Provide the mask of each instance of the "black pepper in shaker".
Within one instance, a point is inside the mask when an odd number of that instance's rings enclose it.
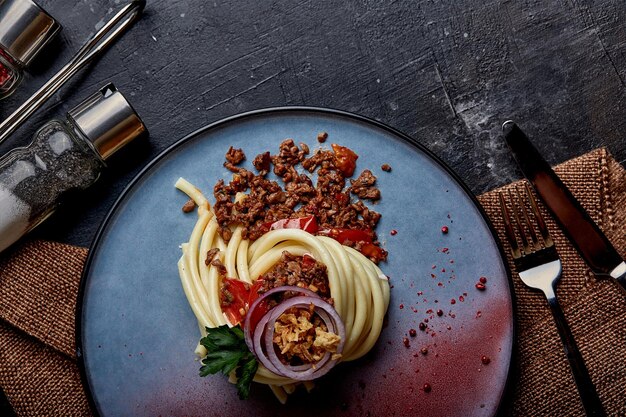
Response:
[[[44,10],[31,0],[0,0],[0,99],[10,95],[20,83],[23,77],[23,71],[33,60],[36,56],[60,30],[61,26]]]
[[[5,249],[43,221],[56,209],[63,194],[68,191],[86,189],[96,181],[105,167],[105,160],[117,151],[136,138],[147,135],[147,128],[129,103],[113,85],[109,84],[68,112],[66,120],[51,120],[36,132],[32,142],[26,147],[14,149],[0,159],[0,252]]]

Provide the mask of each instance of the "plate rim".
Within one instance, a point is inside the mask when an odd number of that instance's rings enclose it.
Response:
[[[77,298],[75,317],[75,352],[81,381],[83,385],[90,409],[97,416],[101,416],[95,400],[87,374],[85,359],[83,352],[83,323],[82,316],[87,279],[94,257],[103,235],[113,216],[135,186],[164,158],[177,148],[198,136],[232,122],[257,116],[275,113],[316,113],[333,116],[338,116],[378,128],[397,137],[422,152],[442,168],[461,188],[469,198],[485,222],[496,244],[506,275],[511,303],[512,339],[507,376],[495,415],[500,416],[505,411],[512,394],[512,382],[515,371],[517,338],[516,299],[511,270],[496,230],[476,196],[455,171],[454,171],[441,159],[424,145],[409,135],[378,120],[348,111],[326,107],[308,106],[274,106],[238,113],[209,123],[195,130],[172,143],[147,163],[131,180],[125,187],[108,210],[97,231],[89,247],[86,261],[82,269]]]

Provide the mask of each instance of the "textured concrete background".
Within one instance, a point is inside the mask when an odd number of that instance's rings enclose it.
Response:
[[[515,119],[551,163],[558,163],[600,146],[608,146],[620,161],[626,160],[626,141],[623,136],[626,69],[626,6],[618,0],[532,1],[336,1],[169,1],[149,1],[143,18],[99,60],[68,84],[9,141],[0,147],[0,152],[27,142],[35,128],[49,118],[59,116],[110,80],[131,100],[152,134],[148,145],[139,146],[114,164],[96,188],[75,198],[36,233],[42,237],[88,246],[101,220],[125,185],[151,158],[179,138],[219,118],[258,108],[285,105],[323,106],[351,111],[380,120],[418,139],[457,172],[477,195],[521,176],[501,139],[500,124],[507,118]],[[0,117],[4,117],[66,62],[90,34],[98,28],[124,4],[123,0],[105,1],[41,0],[41,4],[65,26],[59,38],[38,62],[17,94],[0,104]]]

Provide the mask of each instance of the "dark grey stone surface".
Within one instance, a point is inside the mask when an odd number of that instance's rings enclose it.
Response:
[[[0,153],[27,143],[35,128],[51,117],[57,117],[110,80],[130,99],[152,133],[148,143],[141,144],[113,163],[98,185],[88,192],[72,197],[49,221],[33,233],[40,237],[88,247],[105,215],[124,187],[148,161],[176,140],[209,123],[233,114],[264,107],[291,105],[321,106],[347,110],[377,119],[411,135],[444,160],[478,194],[521,177],[500,135],[500,124],[510,117],[518,122],[551,164],[560,162],[605,145],[621,161],[625,160],[626,5],[621,0],[534,1],[468,0],[381,1],[377,0],[346,1],[150,0],[143,18],[99,60],[69,83],[8,142],[0,146]],[[65,63],[93,31],[124,4],[124,0],[38,0],[64,27],[62,34],[35,65],[17,94],[0,104],[0,117],[5,117]]]
[[[573,2],[501,1],[304,1],[149,1],[144,17],[106,55],[71,81],[0,150],[26,143],[34,128],[49,118],[59,116],[110,80],[131,100],[151,131],[151,140],[114,164],[94,190],[71,199],[55,216],[35,233],[39,236],[85,246],[89,245],[101,220],[125,185],[150,159],[179,138],[219,118],[258,108],[287,105],[314,105],[348,110],[380,120],[418,139],[451,166],[477,194],[521,177],[501,138],[500,125],[507,117],[515,119],[551,163],[558,163],[600,146],[607,146],[620,161],[626,159],[626,141],[623,137],[626,69],[626,8],[621,0],[581,0]],[[125,3],[121,0],[109,1],[41,0],[42,5],[64,25],[62,34],[32,70],[19,92],[1,104],[0,117],[4,117],[68,60],[88,36]]]

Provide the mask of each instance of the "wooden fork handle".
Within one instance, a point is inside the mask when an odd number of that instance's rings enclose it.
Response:
[[[549,297],[548,302],[553,314],[564,348],[567,357],[569,361],[574,378],[587,416],[605,416],[606,414],[603,409],[600,399],[588,371],[581,354],[578,348],[556,297]]]

